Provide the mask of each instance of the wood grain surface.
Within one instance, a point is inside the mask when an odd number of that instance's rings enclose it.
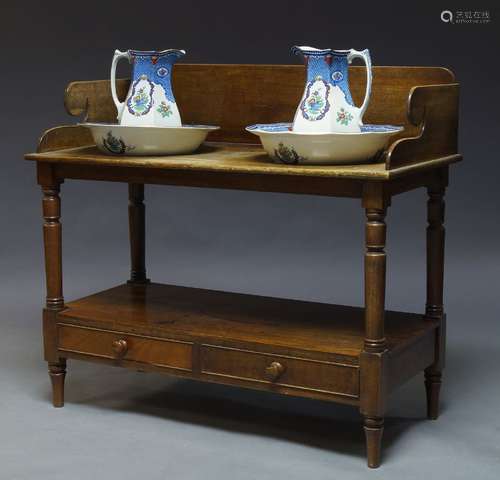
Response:
[[[357,357],[362,350],[365,333],[363,308],[351,307],[224,292],[152,283],[148,285],[122,285],[66,304],[66,309],[58,314],[59,321],[79,320],[88,325],[114,330],[133,330],[138,333],[162,337],[185,339],[228,340],[328,353]],[[413,341],[430,329],[434,329],[434,325],[424,320],[422,315],[387,311],[386,326],[386,336],[388,349],[396,349]],[[115,313],[109,316],[111,310]]]

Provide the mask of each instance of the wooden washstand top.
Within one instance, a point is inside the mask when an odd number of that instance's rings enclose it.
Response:
[[[180,64],[175,67],[174,88],[183,119],[187,123],[205,123],[220,125],[221,129],[210,134],[208,143],[194,154],[162,157],[117,157],[101,154],[95,146],[88,130],[78,126],[62,126],[47,130],[40,140],[37,153],[26,154],[27,159],[56,165],[118,167],[172,171],[176,176],[199,174],[234,176],[248,175],[301,178],[305,180],[317,178],[337,178],[367,180],[388,180],[408,174],[450,164],[461,159],[457,149],[458,95],[459,88],[451,71],[440,67],[373,67],[372,99],[364,119],[366,123],[405,125],[404,131],[394,136],[385,154],[379,163],[343,166],[299,166],[273,164],[258,142],[258,138],[243,130],[249,124],[291,121],[302,92],[305,71],[303,66],[271,65],[224,65]],[[71,82],[65,91],[65,105],[69,114],[76,116],[84,115],[89,122],[115,122],[116,112],[110,93],[109,80]],[[355,102],[359,104],[364,88],[364,67],[350,67],[350,85]],[[117,82],[118,95],[124,99],[130,81],[122,79]],[[213,186],[221,186],[221,181],[215,182]]]

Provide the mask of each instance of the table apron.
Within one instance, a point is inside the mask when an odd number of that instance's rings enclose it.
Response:
[[[442,171],[448,168],[438,168],[427,171],[389,180],[373,179],[359,179],[332,177],[307,177],[292,175],[261,174],[181,170],[169,170],[146,167],[119,167],[60,164],[44,162],[38,162],[39,184],[47,183],[44,179],[50,176],[52,182],[60,183],[67,179],[86,180],[193,187],[299,194],[356,198],[362,198],[364,187],[367,183],[377,183],[382,184],[385,191],[390,196],[432,184],[438,176],[442,175]]]

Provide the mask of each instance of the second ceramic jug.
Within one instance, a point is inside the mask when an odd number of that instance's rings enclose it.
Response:
[[[362,117],[368,105],[371,91],[372,76],[370,55],[368,50],[358,51],[353,49],[347,50],[319,49],[305,46],[294,46],[292,51],[303,54],[307,70],[307,79],[304,92],[294,118],[293,131],[305,133],[353,133],[360,132],[362,123]],[[349,88],[348,75],[348,64],[355,58],[362,58],[366,65],[367,76],[365,96],[362,104],[359,108],[354,105]]]
[[[180,116],[172,90],[171,80],[172,68],[177,59],[185,54],[184,50],[169,49],[161,51],[146,51],[128,50],[124,52],[116,50],[112,61],[111,72],[111,93],[118,112],[117,117],[120,125],[137,126],[171,126],[178,127],[182,125]],[[125,57],[133,66],[130,88],[124,102],[120,102],[117,96],[115,80],[117,62]]]

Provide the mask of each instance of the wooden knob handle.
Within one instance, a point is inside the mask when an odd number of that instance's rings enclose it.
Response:
[[[120,339],[112,342],[112,349],[118,357],[121,357],[125,355],[128,349],[128,345],[126,340],[122,339]]]
[[[277,380],[284,372],[286,370],[285,366],[280,363],[276,361],[274,361],[265,369],[266,375],[269,378],[273,381]]]

